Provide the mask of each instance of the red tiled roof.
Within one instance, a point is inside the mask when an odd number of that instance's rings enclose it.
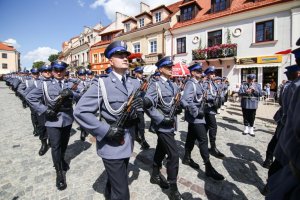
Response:
[[[211,0],[196,0],[199,5],[202,9],[201,9],[193,20],[190,20],[182,22],[178,22],[171,28],[173,29],[177,29],[183,27],[188,26],[202,22],[207,21],[218,18],[247,11],[276,4],[281,3],[288,2],[294,0],[266,0],[260,1],[254,2],[256,1],[242,0],[232,0],[230,8],[226,10],[215,13],[210,13],[211,5]]]
[[[189,1],[180,5],[179,7],[183,7],[189,5],[195,4],[199,7],[201,7],[198,2],[197,0],[191,0],[193,1]]]
[[[100,41],[91,46],[92,47],[90,48],[95,47],[108,44],[112,42],[112,40],[108,40],[106,41]]]
[[[110,34],[123,31],[123,29],[119,29],[118,30],[114,30],[107,32],[99,34],[102,35]]]
[[[0,42],[0,50],[13,51],[15,51],[15,48],[12,47]]]
[[[178,10],[179,12],[179,7],[183,2],[183,0],[182,0],[180,1],[179,1],[170,5],[167,6],[167,7],[171,12],[172,10],[173,15],[172,13],[173,16]]]

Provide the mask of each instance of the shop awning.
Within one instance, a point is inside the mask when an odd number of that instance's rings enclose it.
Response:
[[[270,67],[281,67],[282,64],[280,63],[269,63],[265,64],[256,64],[240,65],[235,65],[236,70],[237,69],[248,68],[255,68]]]

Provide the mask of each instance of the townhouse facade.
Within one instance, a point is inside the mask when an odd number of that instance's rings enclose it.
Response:
[[[300,6],[299,1],[287,0],[261,0],[257,1],[237,0],[207,1],[186,0],[181,3],[177,18],[177,23],[165,34],[166,40],[166,54],[174,56],[175,61],[179,61],[184,60],[191,64],[197,62],[201,62],[204,69],[212,65],[216,67],[218,76],[226,76],[231,83],[232,90],[237,85],[246,80],[247,74],[252,73],[257,74],[257,83],[263,87],[267,83],[275,82],[276,86],[275,91],[282,80],[286,80],[284,73],[285,67],[294,63],[294,58],[289,54],[290,50],[295,48],[296,41],[300,36],[300,27],[299,23],[300,17]]]
[[[127,42],[128,50],[134,54],[133,57],[143,60],[143,64],[145,68],[154,66],[155,63],[162,57],[166,55],[165,49],[166,51],[165,33],[171,28],[172,22],[175,23],[176,21],[176,16],[173,15],[179,10],[178,6],[180,2],[175,3],[168,6],[162,5],[151,9],[150,6],[142,2],[140,4],[140,13],[133,17],[129,17],[123,21],[124,27],[124,32],[118,35],[114,40],[123,40]],[[131,65],[132,67],[131,72],[135,65]]]
[[[7,73],[16,72],[20,70],[20,53],[15,49],[13,45],[5,42],[0,42],[0,76]]]

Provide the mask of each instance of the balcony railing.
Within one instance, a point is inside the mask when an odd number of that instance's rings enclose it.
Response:
[[[198,49],[192,50],[193,60],[203,60],[208,59],[221,58],[232,57],[237,55],[237,44],[219,44],[221,45],[216,45],[212,47],[210,47],[203,49]]]

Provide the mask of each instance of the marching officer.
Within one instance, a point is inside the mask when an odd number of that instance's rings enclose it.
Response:
[[[130,200],[130,195],[128,185],[128,174],[127,170],[129,159],[133,150],[134,140],[133,142],[134,134],[133,130],[134,126],[135,114],[133,110],[124,127],[120,127],[117,123],[123,115],[124,109],[131,94],[137,90],[135,81],[138,81],[130,77],[126,77],[126,72],[129,66],[128,57],[131,53],[127,51],[127,45],[122,41],[113,41],[106,49],[104,53],[107,59],[108,58],[112,68],[112,72],[105,76],[93,80],[92,84],[76,105],[74,115],[77,123],[84,128],[97,139],[97,153],[102,158],[108,177],[105,192],[105,198],[113,200]],[[133,101],[132,106],[137,109],[143,107],[143,102],[141,98],[138,98]],[[99,120],[95,115],[99,110]]]
[[[145,138],[145,125],[144,112],[142,108],[138,110],[137,111],[137,116],[139,121],[136,126],[135,129],[135,140],[140,144],[142,149],[146,150],[150,148],[150,146],[147,142]],[[134,71],[136,79],[138,80],[138,88],[144,82],[143,77],[143,68],[139,66],[138,66],[132,71]],[[146,93],[142,93],[142,98],[145,94]]]
[[[185,119],[188,123],[188,131],[185,146],[185,154],[182,163],[190,165],[192,168],[199,169],[199,165],[194,162],[191,157],[191,152],[194,146],[196,138],[199,144],[200,154],[204,162],[205,166],[205,172],[206,176],[211,177],[216,180],[222,180],[225,178],[215,170],[212,166],[209,159],[208,142],[207,131],[205,125],[204,104],[203,93],[204,91],[202,87],[199,82],[201,78],[202,72],[202,68],[199,63],[195,63],[189,67],[191,75],[191,79],[186,82],[184,91],[183,96],[181,101],[186,109],[185,115]]]
[[[203,81],[203,86],[205,93],[206,102],[205,107],[205,113],[206,129],[207,129],[209,133],[210,147],[210,154],[218,158],[223,158],[225,155],[218,150],[216,146],[217,125],[216,119],[215,115],[217,114],[217,110],[220,104],[219,102],[220,98],[220,94],[218,94],[218,87],[219,86],[214,83],[215,73],[215,67],[213,66],[209,66],[204,72],[206,76],[205,76],[206,81]]]
[[[260,85],[254,82],[256,78],[256,74],[251,74],[247,75],[247,82],[242,84],[239,91],[239,95],[241,96],[241,104],[243,116],[244,125],[244,129],[243,133],[244,135],[249,134],[249,135],[254,137],[255,135],[253,127],[255,119],[256,111],[258,107],[259,99],[262,95],[262,91]]]
[[[172,73],[173,62],[170,56],[166,56],[158,61],[155,65],[156,65],[160,73],[160,78],[156,81],[152,81],[149,86],[144,99],[144,105],[147,110],[147,113],[153,121],[155,123],[153,125],[155,130],[158,137],[157,144],[154,156],[153,169],[150,181],[153,184],[158,184],[162,188],[168,188],[170,184],[170,193],[169,197],[173,200],[177,200],[181,199],[181,195],[178,190],[177,185],[177,179],[179,164],[179,156],[177,147],[176,142],[174,136],[176,116],[170,116],[171,109],[172,109],[176,101],[175,98],[180,91],[176,84],[170,81]],[[167,160],[167,178],[168,182],[166,182],[164,178],[160,172],[160,168],[162,167],[162,162],[166,154],[168,155]]]
[[[91,84],[93,79],[94,79],[94,71],[90,70],[87,70],[87,74],[86,72],[87,76],[86,82],[88,86],[89,85]]]
[[[70,133],[73,121],[73,110],[72,106],[73,96],[74,98],[78,95],[70,89],[76,86],[64,79],[65,72],[68,65],[66,63],[58,61],[51,62],[52,69],[53,79],[45,79],[41,85],[36,88],[32,90],[27,94],[26,98],[31,107],[40,115],[44,114],[46,118],[45,124],[49,139],[51,144],[51,148],[52,158],[56,172],[56,187],[60,190],[64,190],[67,186],[67,184],[63,172],[69,170],[69,166],[64,159],[65,154],[70,136]]]
[[[105,70],[106,75],[107,74],[109,74],[113,71],[112,67],[107,67]]]

